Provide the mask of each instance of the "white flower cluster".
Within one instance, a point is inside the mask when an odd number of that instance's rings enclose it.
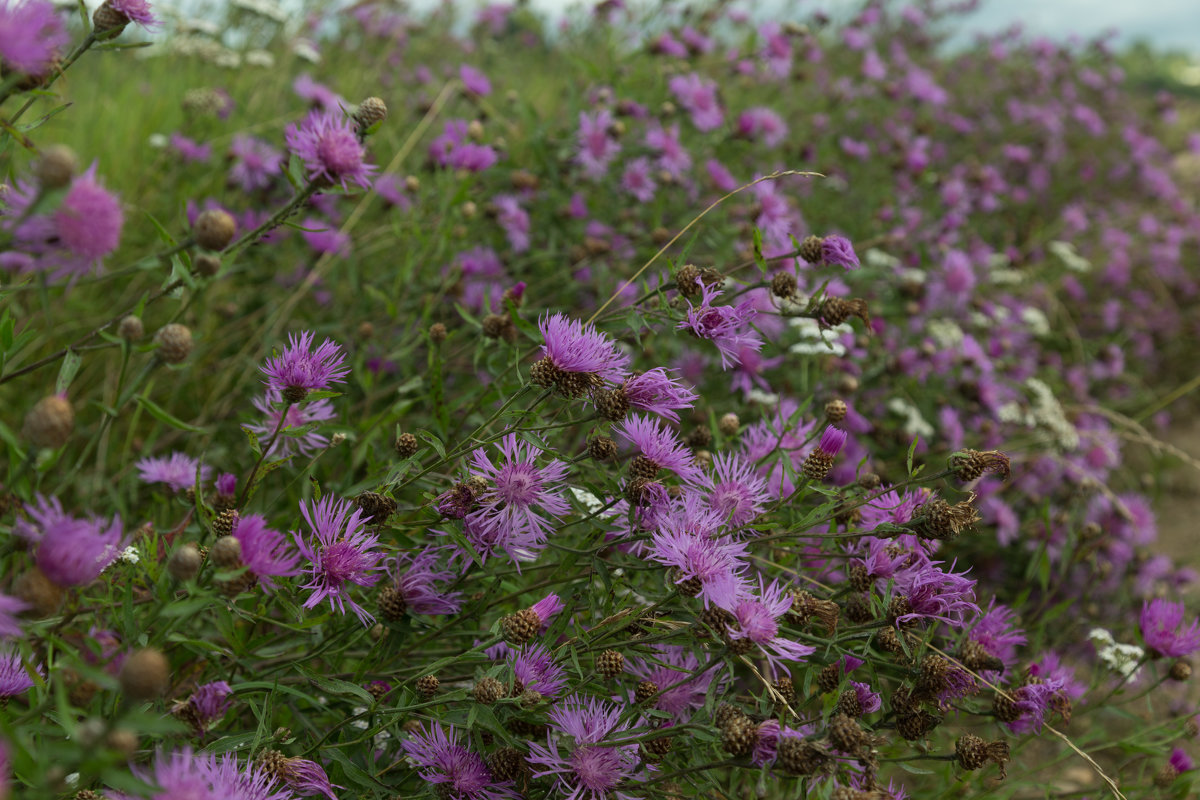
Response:
[[[854,332],[851,324],[845,323],[822,330],[817,320],[805,317],[789,318],[789,325],[796,329],[801,339],[789,348],[790,352],[802,355],[819,355],[832,354],[838,356],[846,355],[846,347],[836,340],[844,334]]]
[[[938,346],[943,349],[955,348],[961,344],[965,335],[961,327],[954,320],[940,318],[929,320],[925,326],[925,330]]]
[[[1080,438],[1077,429],[1067,420],[1064,410],[1048,385],[1039,379],[1032,377],[1025,381],[1025,385],[1032,395],[1032,408],[1026,412],[1018,403],[1008,403],[998,409],[997,414],[1001,421],[1019,424],[1032,428],[1041,427],[1051,432],[1055,437],[1060,448],[1066,451],[1074,451],[1080,446]]]
[[[276,0],[231,0],[231,6],[282,23],[287,21],[289,17],[288,12]]]
[[[1082,273],[1090,272],[1092,268],[1091,262],[1078,254],[1071,243],[1062,241],[1053,241],[1048,244],[1049,251],[1063,262],[1064,266],[1071,271]]]
[[[896,397],[888,401],[887,407],[890,412],[904,418],[902,429],[908,436],[915,437],[932,438],[936,432],[931,424],[925,420],[916,406],[905,398]]]
[[[1095,628],[1090,631],[1088,638],[1093,642],[1100,660],[1112,670],[1131,680],[1136,678],[1140,671],[1139,663],[1144,655],[1144,649],[1137,645],[1117,643],[1109,631],[1102,628]]]
[[[900,259],[876,248],[869,248],[864,255],[864,260],[868,266],[882,268],[895,268],[901,265]]]

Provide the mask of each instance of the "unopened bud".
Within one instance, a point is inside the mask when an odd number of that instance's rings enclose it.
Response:
[[[122,319],[118,325],[117,331],[119,336],[127,341],[135,341],[141,339],[144,335],[144,325],[139,317],[132,315],[128,315]]]
[[[164,362],[170,364],[177,364],[182,362],[190,355],[193,346],[191,330],[184,325],[176,323],[171,323],[160,328],[155,335],[154,341],[158,346],[157,356]]]
[[[49,395],[39,400],[25,416],[22,432],[25,439],[36,448],[57,449],[66,443],[74,429],[74,413],[72,405],[65,397],[58,395]]]
[[[54,189],[63,188],[69,185],[78,168],[78,158],[72,149],[64,145],[53,145],[43,149],[35,169],[35,174],[41,186],[47,189]]]
[[[118,677],[122,691],[130,699],[136,701],[145,701],[154,699],[164,694],[168,688],[170,667],[166,658],[159,650],[152,648],[144,648],[127,657],[122,666]]]
[[[199,214],[193,227],[197,243],[204,249],[215,251],[223,250],[232,240],[237,230],[236,222],[231,215],[220,209],[209,209]]]
[[[196,545],[191,543],[184,543],[173,552],[168,562],[167,569],[172,578],[178,581],[185,581],[193,579],[199,572],[203,559],[202,555]]]

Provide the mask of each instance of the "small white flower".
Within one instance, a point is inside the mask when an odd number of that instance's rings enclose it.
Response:
[[[575,497],[579,501],[583,504],[589,513],[594,513],[602,508],[604,504],[599,498],[592,493],[586,490],[573,487],[569,487],[571,492]]]
[[[1096,648],[1098,658],[1108,667],[1112,670],[1131,680],[1136,678],[1140,672],[1139,664],[1144,656],[1144,649],[1136,645],[1117,643],[1110,632],[1101,628],[1096,628],[1089,632],[1089,638]]]
[[[876,248],[869,248],[864,255],[864,259],[869,266],[876,267],[892,268],[899,267],[901,263],[899,259],[883,251]]]
[[[154,133],[148,137],[147,142],[149,146],[155,149],[162,149],[168,146],[169,140],[166,135],[159,133]]]
[[[140,562],[140,556],[137,550],[134,546],[127,546],[123,551],[119,557],[119,560],[133,564]]]
[[[1072,243],[1061,241],[1053,241],[1048,244],[1047,249],[1061,261],[1067,269],[1075,272],[1086,273],[1092,270],[1092,263],[1077,253]]]

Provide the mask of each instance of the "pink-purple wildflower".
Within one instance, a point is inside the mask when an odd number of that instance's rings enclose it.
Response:
[[[401,749],[419,768],[421,778],[432,785],[438,794],[460,800],[516,800],[520,797],[512,781],[498,781],[493,777],[481,756],[459,743],[459,734],[452,725],[448,733],[439,725],[431,723],[428,729],[422,726],[401,741]]]
[[[45,0],[5,0],[0,6],[0,61],[6,69],[40,77],[50,70],[61,51],[69,41],[69,36],[52,3]]]
[[[347,501],[328,495],[317,501],[301,502],[300,510],[312,533],[309,537],[293,531],[293,537],[302,556],[309,561],[308,572],[310,580],[303,588],[312,591],[303,607],[312,608],[326,600],[343,615],[347,604],[365,626],[374,618],[350,597],[350,585],[373,586],[379,579],[382,554],[378,549],[379,538],[367,530],[360,509],[355,508]]]
[[[267,376],[266,386],[280,392],[285,398],[302,397],[309,392],[328,389],[331,384],[344,382],[351,369],[345,363],[345,356],[340,345],[327,338],[313,350],[314,333],[306,330],[298,336],[290,334],[288,347],[281,354],[271,357],[260,370]]]
[[[54,583],[63,587],[86,585],[97,578],[120,554],[126,542],[120,517],[115,515],[110,522],[99,518],[77,518],[66,514],[59,500],[38,495],[35,503],[26,506],[27,519],[17,519],[13,531],[37,546],[35,560],[42,573]]]
[[[1200,622],[1194,618],[1185,628],[1185,607],[1182,602],[1176,603],[1160,597],[1144,603],[1140,617],[1140,627],[1143,639],[1148,647],[1155,653],[1161,656],[1180,658],[1200,650]]]
[[[628,723],[621,723],[621,709],[613,704],[593,698],[586,701],[569,699],[554,706],[549,713],[551,731],[545,745],[530,741],[527,760],[532,767],[534,777],[549,777],[554,781],[555,791],[570,800],[633,800],[637,796],[621,789],[631,781],[644,780],[644,773],[636,769],[640,761],[637,744],[616,744],[610,740],[628,730]]]
[[[230,534],[240,543],[242,562],[268,592],[276,587],[273,578],[292,577],[300,574],[299,556],[293,549],[284,534],[267,527],[266,519],[258,514],[242,514],[237,519]]]
[[[353,122],[338,114],[314,111],[299,125],[290,125],[286,132],[286,139],[289,149],[303,161],[310,180],[323,182],[328,185],[338,184],[345,190],[349,190],[349,184],[355,184],[367,190],[371,185],[371,177],[377,168],[367,163],[365,148],[359,140]]]
[[[193,487],[197,481],[204,482],[208,480],[211,474],[211,468],[182,452],[174,452],[166,457],[149,457],[139,460],[135,465],[143,482],[148,484],[163,483],[173,490],[182,491]]]

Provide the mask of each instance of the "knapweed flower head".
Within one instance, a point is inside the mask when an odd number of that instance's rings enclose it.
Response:
[[[493,461],[485,447],[472,451],[471,462],[474,473],[487,479],[487,486],[477,497],[478,506],[471,516],[500,528],[500,535],[506,539],[521,540],[530,543],[542,543],[554,527],[548,518],[562,517],[571,509],[560,493],[568,471],[566,463],[556,459],[547,459],[543,465],[537,464],[543,452],[537,445],[518,439],[517,434],[509,434],[498,443],[499,459]]]
[[[532,690],[547,698],[557,698],[567,684],[567,678],[563,668],[556,664],[550,652],[544,645],[535,643],[509,653],[507,660],[518,684],[514,689],[513,694],[518,696],[524,692]]]
[[[539,318],[538,327],[544,338],[542,348],[543,358],[531,369],[531,379],[539,386],[555,388],[568,398],[581,396],[603,380],[619,384],[627,374],[630,357],[619,350],[608,336],[596,330],[592,323],[582,323],[559,313]]]
[[[35,685],[23,658],[17,650],[7,649],[0,650],[0,698],[6,699],[23,694]],[[40,675],[44,674],[40,667],[35,670]]]
[[[692,454],[673,432],[656,419],[643,415],[630,415],[627,419],[615,427],[614,431],[619,439],[635,446],[643,462],[639,472],[643,469],[647,474],[639,474],[638,477],[654,478],[649,468],[654,467],[653,473],[663,469],[671,471],[686,483],[696,485],[707,485],[708,479],[695,462]]]
[[[698,395],[690,388],[668,375],[666,370],[659,367],[628,377],[616,391],[629,408],[648,411],[676,422],[680,421],[676,409],[691,408]]]
[[[850,241],[842,236],[834,234],[823,237],[820,251],[822,263],[834,266],[841,266],[847,270],[851,270],[860,267],[860,262]]]
[[[181,452],[175,452],[166,457],[149,457],[136,462],[140,479],[147,484],[163,483],[173,490],[182,491],[193,487],[197,481],[197,473],[200,482],[208,481],[212,468]]]
[[[0,61],[7,71],[14,71],[35,76],[41,76],[50,70],[63,47],[69,42],[69,36],[52,3],[45,0],[4,0],[0,7]]]
[[[279,391],[286,400],[297,402],[309,392],[328,389],[331,384],[343,382],[351,370],[345,363],[345,356],[340,345],[327,338],[317,348],[313,348],[314,334],[309,330],[298,335],[289,335],[289,344],[282,354],[272,356],[260,370],[267,376],[266,384],[269,388]]]
[[[103,5],[115,12],[122,21],[121,25],[127,24],[131,22],[136,24],[148,31],[154,31],[161,22],[154,15],[150,3],[145,0],[105,0]],[[97,28],[102,27],[97,20]]]
[[[481,756],[459,743],[459,734],[452,725],[448,733],[436,724],[430,724],[429,728],[419,727],[401,742],[402,751],[420,768],[420,778],[433,785],[438,796],[447,796],[455,800],[517,800],[520,796],[511,780],[501,781],[494,778]]]
[[[924,618],[940,621],[957,628],[965,627],[980,616],[981,611],[975,601],[974,589],[976,581],[965,577],[965,573],[956,573],[942,570],[937,561],[919,564],[896,574],[894,586],[901,613],[896,615],[896,624]]]
[[[374,618],[350,597],[351,585],[372,586],[380,579],[380,564],[383,554],[377,549],[379,537],[368,532],[360,510],[347,501],[328,495],[317,501],[300,502],[300,510],[312,533],[307,536],[297,532],[292,533],[301,555],[309,561],[308,572],[310,580],[304,587],[312,592],[303,607],[313,608],[327,599],[331,606],[344,615],[347,604],[365,626]]]
[[[1183,603],[1175,603],[1163,598],[1156,598],[1144,603],[1140,618],[1140,626],[1143,639],[1152,652],[1168,657],[1179,658],[1200,650],[1200,623],[1194,617],[1190,624],[1184,627],[1185,617],[1185,607]]]
[[[17,616],[29,607],[26,601],[0,593],[0,637],[20,637],[23,633]]]
[[[755,520],[764,509],[769,499],[765,481],[755,473],[753,464],[737,452],[717,453],[713,459],[712,487],[705,495],[708,505],[734,528],[740,528]]]
[[[256,761],[270,777],[279,783],[288,787],[297,794],[304,796],[320,794],[333,800],[339,800],[324,769],[316,762],[299,757],[288,757],[276,750],[267,750],[258,755]]]
[[[759,594],[742,597],[732,602],[726,602],[722,607],[731,613],[735,624],[731,624],[728,634],[732,642],[744,641],[758,647],[773,671],[780,669],[780,662],[800,662],[815,651],[815,647],[792,641],[780,635],[780,621],[792,606],[792,597],[785,586],[776,580],[768,584],[759,576]]]
[[[448,592],[436,585],[451,582],[459,573],[449,569],[442,570],[437,568],[442,552],[452,551],[452,548],[428,547],[414,554],[404,553],[391,557],[386,566],[393,590],[404,600],[406,609],[418,614],[439,615],[457,614],[462,604],[460,591]]]
[[[96,177],[96,164],[92,163],[89,169],[75,177],[61,203],[52,215],[52,232],[55,248],[46,257],[46,267],[55,278],[65,275],[77,276],[98,265],[103,258],[113,252],[119,246],[124,219],[123,211],[119,199],[100,184]]]
[[[688,722],[697,711],[704,707],[709,689],[714,681],[718,681],[718,692],[728,681],[721,669],[702,670],[702,663],[690,649],[675,645],[654,644],[650,646],[651,655],[645,658],[628,658],[626,670],[641,681],[649,681],[660,689],[654,703],[654,707],[671,715],[680,722]]]
[[[693,124],[699,131],[711,131],[721,126],[724,121],[724,112],[717,96],[717,85],[714,81],[706,79],[695,73],[677,75],[669,80],[669,89],[683,108],[688,111]]]
[[[196,753],[189,747],[169,752],[158,751],[151,769],[134,767],[135,774],[156,789],[148,796],[153,800],[178,800],[183,797],[192,800],[290,800],[292,794],[278,786],[274,780],[260,765],[239,766],[235,756],[228,754]],[[122,798],[129,798],[123,794],[117,794]]]
[[[721,354],[722,369],[727,369],[740,363],[740,352],[744,349],[756,352],[761,349],[763,342],[760,336],[751,326],[751,321],[758,315],[753,300],[747,300],[735,306],[713,304],[723,294],[719,288],[709,286],[697,278],[702,292],[702,304],[698,307],[690,303],[686,318],[677,325],[677,329],[689,331],[699,338],[711,341]]]
[[[264,447],[278,428],[281,432],[266,450],[267,456],[286,457],[294,455],[308,456],[329,445],[329,438],[314,430],[307,429],[314,422],[323,422],[334,418],[335,412],[330,399],[324,398],[301,404],[285,404],[282,393],[274,389],[267,389],[264,395],[253,399],[253,405],[265,416],[262,424],[251,424],[244,427],[257,435]],[[283,433],[289,429],[304,430],[298,435],[290,435]],[[285,413],[287,417],[280,426],[280,419]]]
[[[233,162],[227,176],[228,183],[241,188],[246,193],[268,188],[280,172],[280,165],[283,160],[283,153],[269,143],[246,134],[234,134],[230,146],[229,155]]]
[[[620,723],[621,709],[616,705],[593,698],[587,701],[570,699],[557,704],[549,713],[551,731],[547,734],[547,743],[530,742],[527,760],[532,767],[534,777],[549,777],[554,780],[557,791],[570,800],[633,800],[637,796],[619,789],[626,781],[642,779],[642,773],[636,771],[639,761],[637,744],[620,745],[608,740],[615,734],[620,734],[628,730],[628,723]]]
[[[605,176],[611,163],[621,150],[620,144],[612,135],[615,120],[610,109],[600,109],[594,113],[580,112],[577,139],[578,150],[576,160],[586,177],[593,180],[599,180]]]
[[[110,522],[99,518],[76,518],[65,513],[59,500],[38,495],[35,502],[26,508],[27,519],[18,519],[14,527],[14,532],[37,545],[35,561],[42,573],[54,583],[62,587],[85,585],[96,579],[121,553],[126,543],[120,518],[115,515]]]
[[[263,587],[268,590],[275,588],[274,578],[295,576],[300,574],[299,557],[284,534],[269,528],[264,517],[257,514],[239,515],[230,534],[240,543],[242,562]]]
[[[964,647],[963,659],[967,666],[977,670],[984,667],[984,663],[970,663],[971,653],[966,651],[975,649],[998,661],[1008,670],[1015,665],[1017,658],[1017,648],[1026,643],[1026,638],[1022,630],[1015,626],[1015,614],[1010,608],[996,603],[994,597],[986,611],[977,621],[968,635],[968,646]]]
[[[293,124],[286,130],[286,141],[289,148],[304,164],[310,180],[323,182],[327,185],[340,185],[347,190],[350,183],[356,184],[364,189],[370,189],[371,177],[376,167],[365,162],[366,153],[352,122],[340,114],[314,111],[298,126]]]
[[[662,529],[653,533],[648,555],[654,561],[670,568],[674,583],[684,592],[698,595],[707,607],[712,604],[725,606],[732,605],[747,585],[743,574],[748,564],[740,559],[746,554],[746,544],[726,537],[714,538],[698,536],[678,525],[672,517],[663,521]]]
[[[210,726],[224,717],[232,704],[232,690],[226,681],[220,681],[205,684],[197,688],[185,701],[177,703],[172,709],[172,714],[182,721],[190,724],[198,735],[203,736]]]

